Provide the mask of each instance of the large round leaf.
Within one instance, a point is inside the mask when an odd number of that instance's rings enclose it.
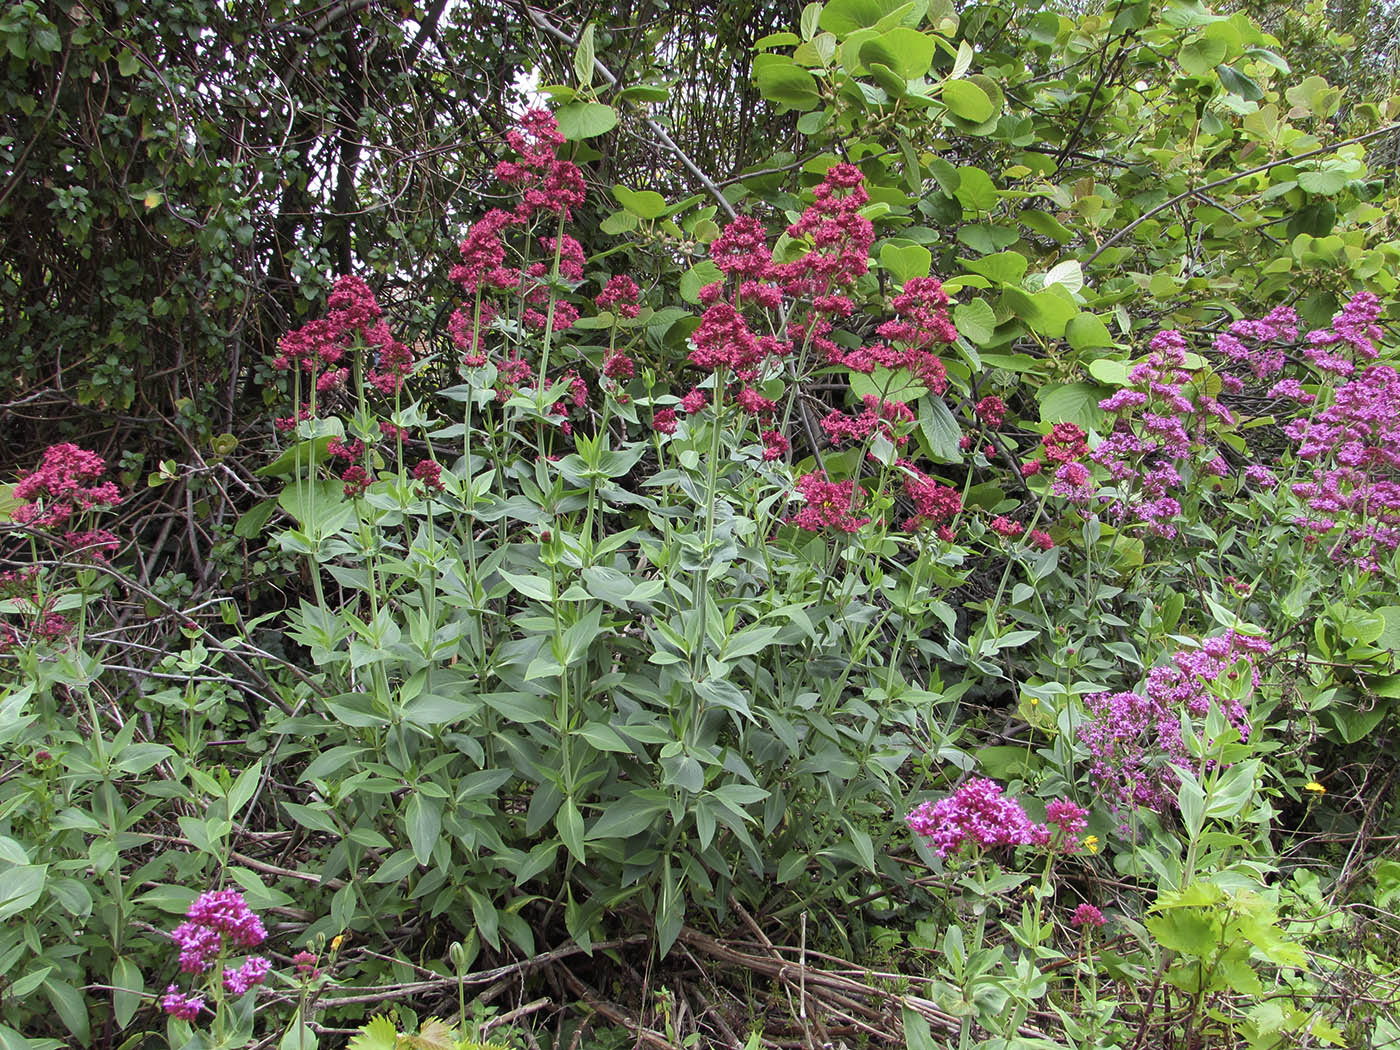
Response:
[[[572,103],[561,108],[556,113],[560,133],[569,141],[578,141],[604,134],[613,129],[618,121],[616,112],[610,105],[594,102]]]
[[[848,34],[864,28],[875,27],[883,18],[907,6],[906,0],[830,0],[822,10],[818,23],[821,29],[840,35]]]
[[[784,56],[772,54],[763,54],[755,58],[753,68],[754,79],[764,97],[785,107],[804,111],[813,109],[821,102],[817,82],[812,74]]]
[[[1041,421],[1050,424],[1065,422],[1075,423],[1086,431],[1101,428],[1105,415],[1098,403],[1111,392],[1095,384],[1083,383],[1067,384],[1050,384],[1042,388],[1038,395]]]
[[[942,98],[949,111],[954,115],[968,121],[980,123],[990,118],[995,112],[992,100],[982,88],[968,81],[962,80],[952,80],[944,83],[942,87]]]

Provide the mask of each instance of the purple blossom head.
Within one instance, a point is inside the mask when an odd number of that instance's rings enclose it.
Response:
[[[202,893],[191,906],[187,914],[189,924],[200,925],[228,937],[231,943],[239,947],[253,947],[261,943],[266,937],[266,931],[260,919],[249,908],[242,894],[235,890],[215,890]]]
[[[1029,844],[1043,837],[1043,828],[1032,823],[1019,803],[1003,796],[1001,787],[990,779],[974,778],[964,783],[951,795],[936,802],[924,801],[906,817],[906,822],[913,832],[924,837],[940,858],[960,851],[967,843],[981,849]]]
[[[1081,903],[1076,909],[1071,918],[1070,922],[1072,926],[1097,928],[1105,925],[1106,920],[1099,908],[1087,903]]]
[[[194,922],[185,922],[176,927],[170,936],[179,949],[179,960],[181,971],[194,974],[204,973],[211,966],[221,947],[221,938],[215,930]]]
[[[263,984],[270,971],[270,961],[263,956],[249,956],[241,967],[224,970],[223,979],[224,987],[231,995],[242,996],[253,987]]]
[[[1091,753],[1090,778],[1115,811],[1122,813],[1139,807],[1161,812],[1174,803],[1178,778],[1172,766],[1189,764],[1190,757],[1181,733],[1182,714],[1203,720],[1213,704],[1222,706],[1226,720],[1246,740],[1251,730],[1247,711],[1238,700],[1221,701],[1211,690],[1211,684],[1228,676],[1239,661],[1246,662],[1255,685],[1259,682],[1253,659],[1270,651],[1269,641],[1231,631],[1222,636],[1205,640],[1200,648],[1174,654],[1171,664],[1151,669],[1141,692],[1100,693],[1085,697],[1086,720],[1079,727],[1079,739]]]
[[[185,1021],[194,1021],[205,1007],[205,1002],[203,997],[199,995],[187,995],[179,991],[176,985],[170,984],[167,989],[166,995],[161,999],[161,1007],[164,1012],[169,1015]]]
[[[1063,841],[1076,840],[1087,828],[1089,811],[1073,802],[1065,799],[1055,799],[1046,805],[1046,822],[1059,830]]]

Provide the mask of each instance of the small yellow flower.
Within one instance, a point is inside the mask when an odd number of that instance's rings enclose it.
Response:
[[[1030,702],[1031,705],[1034,706],[1038,705],[1040,701],[1038,697],[1031,697]]]
[[[331,951],[335,952],[339,950],[344,941],[344,935],[337,935],[332,940],[330,944]]]
[[[1099,841],[1098,836],[1090,835],[1083,840],[1083,844],[1085,848],[1089,853],[1094,854],[1098,853]]]
[[[1305,785],[1304,789],[1317,795],[1321,795],[1326,793],[1326,788],[1321,784],[1315,781],[1311,781]]]

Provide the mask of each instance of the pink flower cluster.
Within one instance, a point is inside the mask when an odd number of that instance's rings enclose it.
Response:
[[[962,510],[962,495],[958,490],[933,479],[916,468],[912,461],[902,459],[897,465],[902,469],[905,492],[913,504],[914,512],[904,523],[904,528],[913,531],[926,525],[935,529],[940,539],[950,542],[954,539],[952,523]]]
[[[873,394],[866,394],[862,400],[864,410],[857,415],[849,415],[838,410],[831,411],[821,421],[821,427],[836,446],[846,441],[861,443],[877,433],[897,447],[903,447],[907,442],[915,417],[906,402],[882,399]]]
[[[520,118],[518,126],[506,133],[506,140],[519,157],[517,161],[502,161],[496,165],[495,174],[498,179],[521,190],[523,198],[514,215],[519,222],[527,221],[538,211],[559,213],[567,220],[570,208],[584,201],[586,189],[581,171],[573,162],[559,158],[556,151],[565,141],[554,115],[547,109],[535,108],[526,111]]]
[[[640,311],[639,300],[640,292],[635,282],[630,277],[623,275],[612,276],[603,289],[595,299],[595,303],[599,310],[613,310],[618,316],[627,319],[636,318]]]
[[[53,529],[61,527],[82,512],[116,506],[123,500],[115,483],[100,480],[107,468],[103,457],[69,443],[60,443],[46,449],[38,466],[23,476],[13,489],[12,496],[22,503],[10,515],[15,523],[38,529]],[[110,533],[88,534],[72,532],[67,537],[70,546],[80,547],[94,545],[104,549],[115,539]]]
[[[1078,905],[1070,920],[1071,925],[1077,928],[1087,927],[1098,928],[1104,926],[1107,921],[1100,910],[1093,905],[1086,902]]]
[[[179,962],[182,972],[195,975],[207,973],[227,950],[256,947],[266,939],[266,931],[260,919],[248,906],[242,894],[234,890],[217,890],[203,892],[191,905],[184,921],[169,935],[179,950]],[[231,994],[240,996],[264,982],[270,971],[270,962],[263,956],[248,956],[240,966],[225,968],[221,976],[224,988]],[[181,993],[173,983],[161,1003],[166,1013],[192,1021],[204,1007],[203,996]]]
[[[1068,800],[1058,799],[1046,805],[1047,824],[1032,822],[1019,802],[1004,796],[1001,786],[989,779],[974,778],[965,782],[950,795],[935,802],[925,801],[914,808],[906,817],[906,823],[914,833],[921,836],[940,858],[959,853],[968,845],[978,849],[1023,845],[1047,847],[1060,852],[1072,852],[1079,847],[1078,837],[1087,827],[1088,811]]]
[[[1171,765],[1189,764],[1189,756],[1180,731],[1183,713],[1202,720],[1212,705],[1222,703],[1211,690],[1213,684],[1235,673],[1234,664],[1243,661],[1257,686],[1258,676],[1254,658],[1269,653],[1271,646],[1263,639],[1231,631],[1203,641],[1199,649],[1174,654],[1171,664],[1150,670],[1142,692],[1099,693],[1084,698],[1088,718],[1079,726],[1079,739],[1091,753],[1090,778],[1117,812],[1141,807],[1160,812],[1173,803],[1178,779]],[[1247,712],[1237,699],[1223,705],[1226,718],[1245,740],[1251,731]]]

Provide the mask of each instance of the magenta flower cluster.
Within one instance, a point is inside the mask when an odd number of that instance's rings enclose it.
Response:
[[[982,850],[1021,845],[1036,845],[1070,853],[1078,848],[1078,837],[1087,826],[1088,811],[1068,800],[1055,800],[1047,805],[1047,821],[1044,825],[1033,822],[1018,801],[1004,796],[1001,786],[987,778],[974,778],[965,782],[950,795],[940,800],[920,803],[906,817],[906,823],[914,833],[922,837],[940,858],[958,854],[967,846]]]
[[[182,972],[192,975],[206,974],[231,950],[252,948],[262,943],[267,935],[261,920],[248,906],[242,894],[235,890],[217,890],[203,892],[191,905],[184,921],[169,934],[179,951],[179,964]],[[270,961],[263,956],[251,955],[239,966],[224,968],[221,977],[224,990],[233,996],[241,996],[265,981],[270,971]],[[167,1014],[193,1021],[205,1006],[204,996],[180,991],[177,985],[171,983],[161,1004]]]
[[[1388,366],[1373,365],[1337,389],[1331,404],[1311,417],[1300,417],[1284,431],[1297,443],[1297,457],[1311,469],[1311,476],[1292,485],[1292,492],[1307,505],[1308,513],[1296,519],[1312,541],[1328,538],[1331,556],[1337,560],[1349,559],[1366,571],[1379,568],[1381,558],[1394,552],[1400,542],[1400,373]]]
[[[10,513],[10,521],[44,535],[47,541],[71,557],[104,562],[121,545],[117,535],[103,528],[74,528],[81,516],[120,505],[123,497],[115,483],[102,479],[108,468],[102,456],[69,443],[58,443],[45,450],[37,467],[21,475],[12,490],[12,497],[20,503]],[[45,574],[34,568],[0,573],[0,598],[12,599],[22,622],[12,623],[0,618],[0,652],[38,641],[56,642],[73,632],[73,623],[54,608],[62,592],[42,585]]]

